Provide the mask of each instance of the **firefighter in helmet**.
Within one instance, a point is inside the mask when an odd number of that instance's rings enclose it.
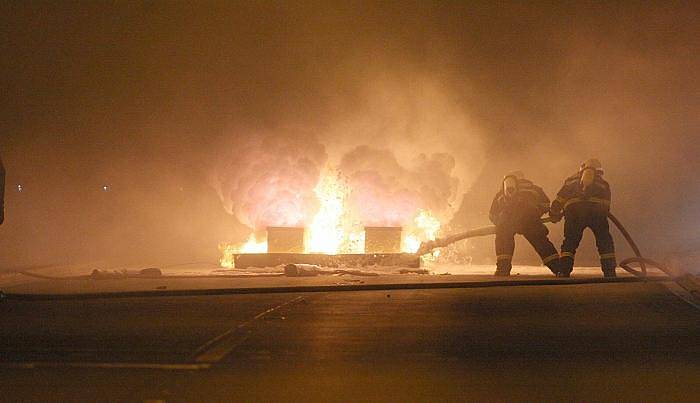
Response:
[[[560,276],[568,277],[573,269],[575,254],[585,229],[590,227],[595,237],[596,244],[600,257],[601,268],[605,277],[616,277],[615,269],[616,265],[614,242],[609,230],[608,213],[610,208],[611,194],[609,183],[603,179],[602,165],[598,159],[589,159],[580,166],[579,172],[566,179],[564,184],[551,205],[550,214],[558,222],[562,216],[565,218],[563,243],[561,249],[561,269]]]
[[[543,214],[549,211],[549,199],[542,189],[523,177],[522,171],[508,174],[503,178],[502,187],[496,195],[492,203],[489,215],[490,220],[496,225],[496,232],[495,245],[497,260],[496,276],[509,276],[512,266],[512,258],[515,246],[514,234],[522,234],[534,248],[541,258],[543,262],[555,275],[559,273],[559,256],[555,247],[548,238],[549,231],[540,220]]]

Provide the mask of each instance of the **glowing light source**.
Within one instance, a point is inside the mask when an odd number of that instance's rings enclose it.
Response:
[[[429,240],[434,240],[439,234],[441,223],[430,211],[423,210],[419,210],[416,216],[414,217],[413,222],[403,240],[402,251],[410,253],[414,253],[419,249],[421,242]],[[439,250],[435,250],[429,255],[423,256],[423,261],[431,261],[436,260],[439,256]]]
[[[245,243],[235,245],[228,243],[221,243],[219,246],[219,250],[221,251],[222,255],[220,262],[221,267],[230,268],[234,268],[234,255],[240,253],[263,253],[267,252],[267,241],[258,242],[253,234],[251,234]]]
[[[343,243],[345,236],[342,223],[346,198],[348,190],[346,185],[341,180],[337,172],[330,171],[323,176],[314,190],[314,192],[320,204],[319,210],[308,229],[308,238],[306,244],[306,252],[333,254],[337,254]]]
[[[358,220],[359,214],[354,211],[349,211],[347,200],[351,192],[347,183],[336,169],[328,168],[324,172],[313,192],[319,203],[319,208],[310,225],[306,226],[305,253],[339,254],[344,253],[365,253],[365,233],[363,224]],[[441,226],[440,220],[429,211],[420,209],[415,214],[411,222],[405,223],[401,246],[401,252],[416,253],[422,241],[433,240],[438,236]],[[223,255],[220,262],[222,267],[234,267],[234,255],[241,253],[267,253],[267,241],[259,241],[251,233],[246,242],[239,244],[233,244],[223,243],[218,246]],[[428,260],[437,258],[439,252],[435,252]]]

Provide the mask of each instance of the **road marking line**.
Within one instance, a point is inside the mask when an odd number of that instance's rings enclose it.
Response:
[[[148,363],[111,362],[20,362],[1,362],[0,368],[23,369],[54,368],[89,368],[112,369],[148,369],[171,370],[196,370],[207,369],[212,366],[208,364],[170,364]]]
[[[302,295],[291,300],[259,313],[249,320],[237,326],[210,340],[196,350],[195,355],[195,363],[175,363],[171,364],[127,362],[0,362],[0,368],[19,369],[62,368],[85,368],[108,369],[147,369],[180,371],[185,370],[202,370],[211,368],[212,364],[218,362],[231,352],[234,348],[246,340],[249,333],[255,322],[282,308],[299,302],[305,299]]]
[[[684,301],[696,308],[700,310],[700,302],[687,290],[675,282],[663,282],[662,284],[670,291],[675,295]]]
[[[210,364],[218,362],[228,355],[231,351],[244,342],[250,334],[253,326],[257,321],[274,312],[282,308],[299,302],[305,299],[302,295],[291,300],[261,312],[251,319],[238,325],[235,327],[208,341],[196,350],[194,354],[194,361],[198,363],[206,363]]]

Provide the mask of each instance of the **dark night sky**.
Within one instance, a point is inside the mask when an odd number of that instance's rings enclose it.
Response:
[[[521,168],[553,196],[564,177],[575,170],[582,159],[600,157],[614,191],[614,208],[646,249],[659,254],[699,244],[700,207],[700,139],[700,7],[697,2],[428,2],[161,2],[17,2],[2,2],[0,27],[2,94],[0,151],[8,172],[8,185],[26,184],[26,193],[8,192],[7,223],[0,230],[1,264],[12,265],[56,259],[93,259],[109,248],[114,259],[136,260],[149,253],[181,259],[216,256],[215,242],[232,236],[238,226],[223,210],[205,180],[221,140],[243,135],[229,127],[254,127],[273,132],[282,127],[305,127],[297,136],[316,136],[322,142],[343,143],[342,135],[323,135],[351,116],[362,115],[374,105],[368,100],[366,82],[392,83],[400,97],[423,82],[435,83],[453,108],[468,118],[481,147],[477,154],[455,151],[455,159],[479,161],[479,169],[471,169],[465,203],[455,218],[457,227],[484,224],[484,213],[504,171]],[[112,201],[93,191],[103,183],[113,184]],[[381,143],[392,148],[395,136]]]

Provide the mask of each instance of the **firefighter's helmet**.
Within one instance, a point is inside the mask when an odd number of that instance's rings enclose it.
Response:
[[[589,159],[582,163],[580,169],[580,181],[581,185],[584,189],[593,184],[596,174],[602,174],[602,165],[598,159]]]
[[[600,161],[598,159],[592,158],[593,159],[589,159],[582,163],[580,167],[580,171],[582,171],[586,169],[595,169],[593,170],[598,171],[602,170],[602,165]]]
[[[514,171],[504,176],[503,181],[503,191],[506,196],[512,196],[517,190],[518,185],[518,181],[524,179],[524,175],[522,171]]]

